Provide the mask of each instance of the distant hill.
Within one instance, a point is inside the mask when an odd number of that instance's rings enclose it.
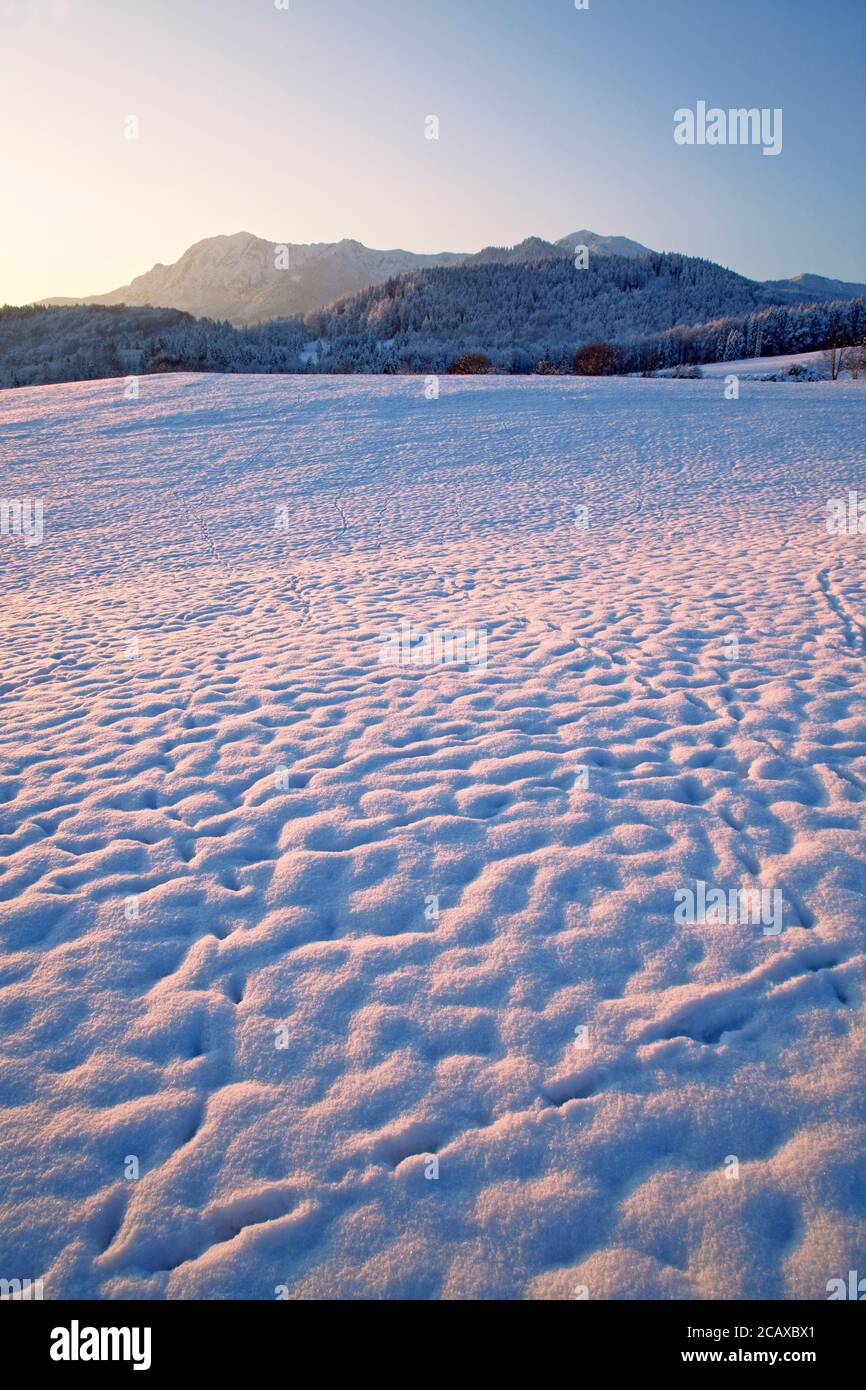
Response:
[[[792,301],[797,302],[821,302],[835,300],[851,300],[866,297],[866,284],[842,281],[813,274],[804,273],[787,279],[763,282],[767,289],[778,297],[780,302]]]
[[[586,245],[592,255],[616,255],[627,258],[632,258],[654,254],[651,249],[625,237],[599,235],[587,229],[583,229],[560,239],[556,245],[570,252],[580,245]]]

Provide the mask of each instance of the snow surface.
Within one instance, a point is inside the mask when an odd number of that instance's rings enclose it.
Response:
[[[702,364],[701,369],[704,376],[723,377],[732,374],[751,379],[766,380],[776,373],[786,373],[791,366],[798,365],[815,368],[819,373],[824,374],[824,351],[808,351],[796,353],[746,359],[728,362],[724,361]],[[850,372],[846,367],[841,376],[846,379],[850,377]],[[825,374],[829,377],[829,371]]]
[[[827,535],[825,502],[865,483],[866,390],[842,382],[793,391],[751,382],[732,403],[716,381],[443,378],[441,398],[427,401],[419,378],[145,377],[137,402],[115,381],[8,391],[0,397],[0,494],[45,499],[43,543],[2,537],[0,1096],[0,1277],[44,1277],[46,1297],[559,1297],[824,1298],[827,1281],[864,1267],[866,1204],[863,993],[866,712],[863,535]],[[782,890],[785,930],[674,922],[674,893],[697,882]],[[383,666],[381,635],[404,619],[418,629],[486,627],[487,666]]]

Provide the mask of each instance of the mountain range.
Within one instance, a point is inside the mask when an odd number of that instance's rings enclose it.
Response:
[[[553,242],[532,236],[515,247],[489,247],[477,253],[445,252],[427,255],[401,250],[374,250],[355,240],[309,244],[286,243],[279,257],[274,243],[244,232],[207,238],[193,245],[172,265],[159,264],[114,291],[82,298],[54,297],[41,302],[50,305],[109,305],[149,306],[180,309],[195,315],[244,326],[310,313],[406,274],[432,268],[480,265],[531,265],[549,260],[570,258],[577,246],[586,245],[592,257],[612,257],[636,261],[659,253],[623,236],[602,236],[584,228]],[[859,298],[866,295],[866,285],[843,282],[809,273],[787,279],[749,283],[766,292],[770,303],[800,303]]]
[[[426,255],[399,250],[373,250],[352,239],[333,243],[300,244],[284,243],[280,259],[288,265],[278,269],[278,246],[247,232],[210,237],[193,245],[172,265],[159,264],[113,292],[76,299],[55,297],[42,302],[52,305],[74,304],[151,306],[181,309],[194,315],[247,326],[273,319],[301,315],[407,271],[452,264],[464,259],[458,252]]]

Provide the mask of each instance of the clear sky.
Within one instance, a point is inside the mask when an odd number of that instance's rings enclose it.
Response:
[[[470,251],[536,234],[553,240],[581,227],[707,257],[758,279],[806,271],[866,282],[866,125],[863,96],[866,61],[866,0],[590,0],[589,11],[577,11],[573,0],[289,0],[285,11],[270,0],[0,0],[0,303],[108,291],[209,235],[247,230],[277,242],[331,241],[350,236],[376,247]],[[718,106],[783,108],[783,152],[773,159],[754,147],[682,147],[673,142],[674,110],[702,101]],[[427,115],[440,118],[439,141],[423,137]],[[123,138],[128,115],[140,122],[139,140]]]

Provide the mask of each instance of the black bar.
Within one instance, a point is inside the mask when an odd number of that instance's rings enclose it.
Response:
[[[281,1373],[280,1384],[298,1380],[310,1359],[324,1371],[343,1355],[351,1358],[353,1376],[368,1368],[386,1380],[411,1374],[426,1382],[439,1370],[449,1374],[520,1352],[548,1362],[548,1374],[564,1359],[576,1376],[598,1363],[611,1371],[666,1375],[672,1369],[701,1376],[711,1367],[736,1374],[752,1369],[770,1375],[796,1365],[821,1376],[857,1365],[864,1331],[863,1311],[839,1302],[598,1302],[577,1300],[557,1304],[497,1303],[333,1302],[161,1302],[145,1301],[79,1302],[6,1300],[0,1306],[0,1320],[6,1356],[25,1370],[36,1370],[62,1383],[71,1376],[134,1374],[162,1378],[184,1372],[247,1375]],[[413,1370],[395,1337],[423,1337],[423,1365]],[[117,1329],[102,1339],[93,1330]],[[93,1349],[107,1359],[85,1359]]]

